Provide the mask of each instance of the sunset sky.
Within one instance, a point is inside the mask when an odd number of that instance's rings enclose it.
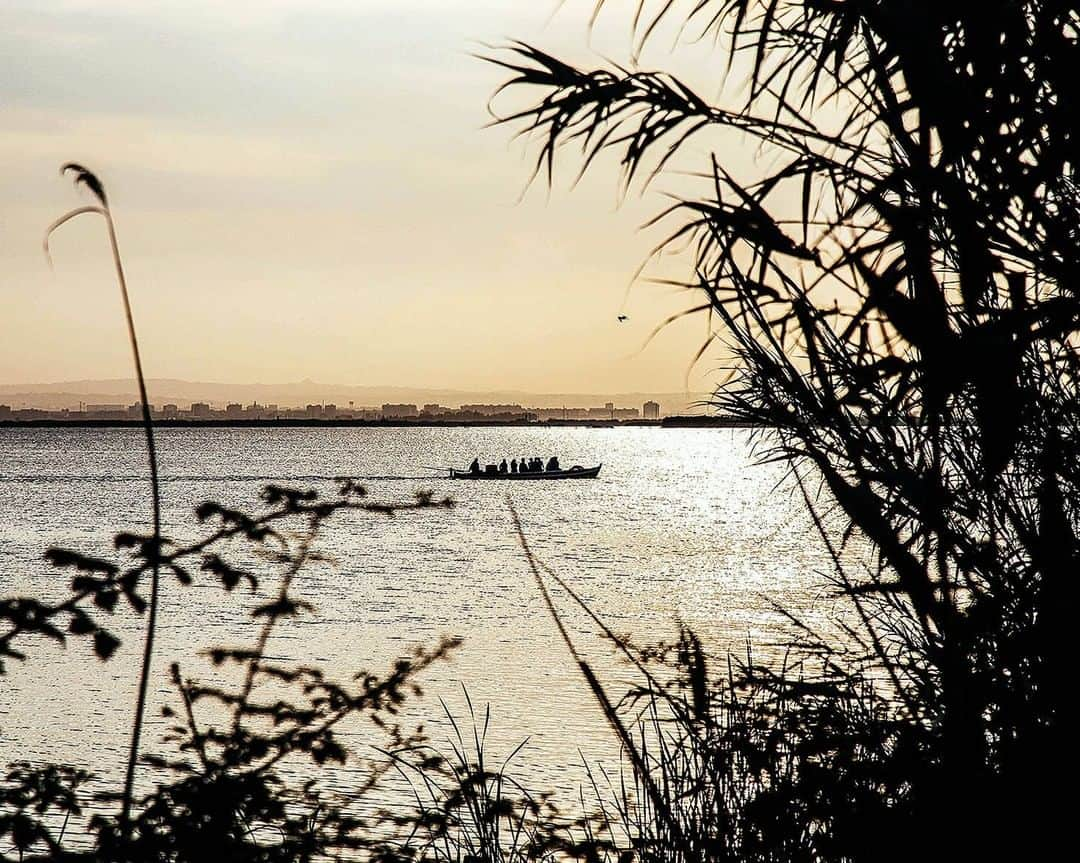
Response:
[[[680,390],[707,323],[703,318],[677,323],[640,351],[651,327],[695,298],[642,282],[625,297],[631,275],[660,235],[636,230],[664,202],[658,190],[620,202],[616,165],[603,165],[574,190],[569,187],[578,164],[571,152],[554,190],[535,184],[519,203],[534,152],[513,141],[510,128],[486,129],[486,101],[505,73],[470,56],[485,44],[519,37],[579,62],[626,59],[630,42],[624,7],[589,37],[590,0],[569,0],[555,15],[556,0],[265,0],[261,2],[55,2],[6,0],[0,13],[0,272],[6,312],[0,322],[0,383],[126,376],[130,363],[101,225],[91,218],[66,227],[54,239],[55,272],[50,272],[40,249],[44,225],[85,198],[56,174],[62,161],[81,161],[103,176],[113,204],[150,376],[233,382],[272,382],[310,378],[327,382],[545,391]],[[689,378],[690,389],[704,389],[721,359],[716,353],[699,364]],[[656,48],[654,64],[663,65],[669,45]]]

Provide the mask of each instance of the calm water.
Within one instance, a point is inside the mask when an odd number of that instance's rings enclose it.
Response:
[[[614,759],[617,748],[548,617],[512,530],[505,494],[511,493],[535,552],[580,592],[616,631],[631,633],[640,643],[672,637],[680,619],[700,632],[711,652],[741,651],[750,637],[759,656],[774,650],[788,631],[773,602],[815,621],[827,621],[836,608],[819,575],[830,566],[797,497],[782,487],[780,468],[754,465],[747,432],[731,430],[599,429],[160,429],[165,533],[183,539],[198,535],[191,508],[204,499],[253,504],[259,485],[272,480],[331,489],[333,476],[366,476],[374,498],[405,499],[420,487],[456,497],[456,509],[387,520],[349,516],[331,525],[320,546],[336,563],[306,570],[298,590],[318,612],[282,633],[271,646],[276,656],[321,664],[339,675],[382,666],[414,645],[452,634],[467,639],[453,662],[426,674],[426,699],[415,715],[429,717],[436,742],[447,737],[438,697],[457,715],[464,712],[463,683],[476,704],[492,704],[492,754],[500,755],[528,736],[518,764],[530,784],[572,790],[581,780],[579,749],[589,761]],[[5,594],[62,590],[65,579],[41,564],[43,549],[55,543],[102,555],[116,530],[145,528],[149,503],[140,430],[0,429],[0,591]],[[129,637],[114,662],[97,664],[82,644],[62,650],[43,644],[0,681],[0,759],[48,759],[77,763],[108,777],[122,770],[133,697],[139,626],[131,621],[116,628]],[[157,707],[170,697],[164,671],[177,658],[188,675],[209,674],[197,651],[212,645],[249,643],[254,634],[242,601],[205,582],[188,588],[166,581],[157,659]],[[564,464],[605,464],[598,480],[557,483],[471,483],[419,478],[421,467],[535,454],[558,454]],[[579,615],[569,612],[581,641],[616,691],[627,676]],[[327,776],[331,784],[348,787],[351,775],[347,767]],[[357,728],[350,739],[362,750],[365,732]],[[155,747],[162,729],[155,725],[146,740]]]

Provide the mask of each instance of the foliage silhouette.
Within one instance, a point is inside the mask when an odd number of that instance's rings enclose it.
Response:
[[[1080,255],[1080,199],[1077,194],[1076,78],[1068,72],[1078,57],[1080,26],[1074,3],[1028,1],[919,5],[883,0],[698,0],[637,4],[637,50],[680,13],[683,28],[708,37],[750,72],[745,102],[715,106],[671,74],[618,67],[579,70],[532,46],[516,43],[489,58],[512,73],[504,88],[542,92],[529,106],[497,117],[539,142],[535,172],[551,180],[556,153],[567,144],[582,147],[584,171],[606,150],[619,155],[623,183],[648,182],[706,131],[739,131],[759,147],[755,177],[741,180],[714,154],[699,175],[704,194],[678,200],[655,221],[675,225],[658,251],[688,251],[694,291],[738,366],[715,399],[725,414],[756,425],[761,455],[787,464],[835,558],[834,582],[862,622],[847,656],[826,635],[807,631],[802,640],[825,664],[815,680],[758,675],[755,685],[776,693],[745,721],[765,721],[793,752],[812,740],[821,769],[799,758],[782,795],[771,784],[738,807],[743,819],[783,801],[785,811],[809,813],[795,853],[779,820],[757,819],[756,830],[779,859],[910,858],[917,854],[996,857],[1051,847],[1067,821],[1061,797],[1041,775],[1072,744],[1065,731],[1078,540],[1077,272]],[[869,570],[849,564],[853,536],[869,543],[875,558]],[[872,722],[851,726],[846,704],[869,704]],[[858,769],[864,783],[840,793]],[[874,832],[887,826],[888,849]]]
[[[79,786],[89,777],[86,773],[69,767],[48,766],[42,767],[23,762],[11,766],[8,773],[0,783],[0,842],[9,841],[21,861],[26,853],[37,846],[45,847],[50,854],[59,855],[62,849],[64,833],[71,815],[79,816],[82,812],[77,795]],[[54,832],[49,822],[54,812],[64,814],[60,829]]]
[[[489,861],[493,863],[523,863],[527,861],[600,860],[609,857],[615,846],[596,835],[597,822],[587,817],[565,818],[547,794],[533,794],[513,776],[509,765],[529,741],[522,741],[496,767],[487,754],[487,735],[491,719],[490,706],[479,721],[466,689],[465,696],[472,733],[469,741],[454,715],[442,704],[454,732],[446,757],[430,744],[406,747],[388,754],[413,790],[415,809],[383,813],[401,832],[400,838],[383,848],[387,858],[438,862]]]
[[[385,675],[362,671],[348,681],[334,681],[317,668],[272,660],[266,650],[275,630],[312,609],[296,592],[296,580],[305,566],[323,559],[315,543],[327,521],[346,512],[391,517],[405,512],[452,505],[425,493],[402,505],[372,501],[362,485],[343,479],[336,495],[323,499],[317,492],[269,484],[262,492],[262,507],[252,514],[208,501],[196,507],[196,518],[209,528],[201,538],[185,544],[122,532],[115,539],[118,560],[110,561],[52,548],[46,558],[55,566],[74,569],[68,597],[50,604],[27,598],[5,600],[6,607],[34,611],[7,618],[2,640],[7,657],[23,656],[12,643],[31,634],[46,634],[63,643],[66,633],[107,641],[111,649],[97,652],[103,661],[111,658],[120,641],[106,628],[107,618],[121,610],[120,597],[137,613],[145,611],[140,579],[157,564],[187,586],[204,572],[230,592],[243,583],[253,591],[267,583],[257,579],[251,564],[280,572],[277,587],[249,611],[259,630],[251,646],[212,648],[207,655],[214,666],[240,672],[235,685],[207,685],[184,677],[177,662],[170,667],[178,705],[164,708],[164,717],[173,721],[165,741],[177,754],[141,756],[151,790],[134,799],[129,822],[98,813],[90,822],[96,839],[92,851],[64,850],[52,827],[56,813],[80,815],[76,791],[88,776],[71,768],[15,766],[0,788],[0,838],[8,834],[21,859],[198,860],[288,861],[319,859],[349,851],[393,847],[387,831],[377,829],[357,807],[392,767],[391,760],[363,761],[364,780],[345,797],[321,790],[315,780],[299,783],[284,766],[302,758],[317,766],[350,758],[336,731],[347,719],[364,719],[381,733],[387,751],[415,747],[425,738],[401,725],[398,716],[404,701],[421,693],[416,677],[432,664],[447,658],[460,642],[451,639],[398,660]],[[102,792],[101,800],[122,802],[125,795]]]

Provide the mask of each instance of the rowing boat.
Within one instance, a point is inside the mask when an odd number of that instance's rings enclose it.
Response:
[[[555,471],[531,472],[518,473],[510,472],[473,472],[450,469],[450,478],[465,480],[548,480],[596,478],[603,464],[591,467],[574,466],[568,469]]]

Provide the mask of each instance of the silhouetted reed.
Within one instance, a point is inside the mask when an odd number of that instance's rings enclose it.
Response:
[[[436,745],[427,743],[386,753],[412,788],[415,808],[384,812],[386,818],[400,830],[400,835],[387,845],[383,853],[396,859],[457,863],[473,860],[500,863],[565,860],[590,856],[604,846],[592,837],[588,819],[565,820],[547,793],[535,794],[514,778],[510,764],[528,742],[524,741],[493,765],[486,741],[491,719],[490,705],[479,720],[466,689],[465,693],[469,724],[466,731],[443,702],[443,707],[453,732],[446,756]]]
[[[724,676],[710,676],[710,663],[698,637],[683,625],[675,642],[640,647],[614,632],[565,580],[534,555],[511,504],[521,545],[553,620],[601,710],[622,745],[626,770],[612,777],[605,767],[587,765],[595,808],[587,819],[590,859],[625,859],[629,855],[644,861],[762,861],[837,859],[881,854],[879,830],[887,826],[888,807],[900,801],[907,776],[895,770],[894,748],[902,738],[904,725],[891,716],[890,707],[863,676],[829,658],[814,663],[809,656],[776,669],[754,663],[749,643],[745,658],[728,657]],[[589,662],[584,659],[550,593],[548,579],[595,623],[598,635],[639,673],[639,683],[618,698],[612,698]]]
[[[816,679],[756,678],[787,700],[769,707],[778,735],[818,745],[820,768],[800,760],[791,787],[815,804],[805,852],[814,859],[907,858],[928,852],[943,856],[996,856],[1050,847],[1066,823],[1061,796],[1040,778],[1043,769],[1075,744],[1066,732],[1075,562],[1080,559],[1080,478],[1076,341],[1080,312],[1075,286],[1080,257],[1080,199],[1077,194],[1076,77],[1068,73],[1080,39],[1074,4],[1028,0],[998,4],[706,0],[638,5],[636,50],[684,8],[683,32],[715,38],[719,51],[745,58],[750,78],[744,101],[716,106],[669,73],[617,67],[581,70],[520,42],[490,59],[513,73],[505,87],[541,95],[499,119],[539,142],[536,169],[551,178],[557,151],[569,144],[583,148],[583,171],[605,150],[618,154],[625,183],[652,181],[704,129],[737,130],[758,148],[753,177],[738,179],[718,152],[701,165],[699,197],[684,195],[653,224],[675,224],[660,249],[688,253],[691,289],[738,365],[714,401],[726,415],[755,426],[760,455],[786,463],[835,559],[834,582],[861,623],[845,656],[830,635],[804,630],[799,642],[826,664]],[[869,754],[846,762],[852,734],[840,722],[854,680],[873,680],[870,733]],[[870,809],[864,822],[888,824],[889,849],[868,847],[868,834],[846,817]],[[865,570],[847,564],[843,553],[854,535],[870,545],[875,558]],[[856,800],[843,792],[846,765],[870,773]],[[780,821],[762,835],[763,847],[788,848]]]
[[[86,214],[101,215],[105,223],[115,270],[120,290],[139,393],[142,424],[146,440],[151,491],[152,547],[159,550],[162,541],[160,491],[154,433],[137,334],[112,214],[103,184],[94,173],[78,163],[66,163],[60,169],[61,176],[73,172],[75,185],[84,185],[100,203],[73,209],[55,221],[46,229],[43,244],[45,253],[51,262],[49,242],[54,231],[76,217]],[[126,826],[129,817],[152,659],[159,599],[160,576],[157,554],[151,555],[151,582],[143,656],[141,665],[122,806],[121,823]],[[110,645],[103,633],[95,634],[95,648],[100,654],[109,652]]]

